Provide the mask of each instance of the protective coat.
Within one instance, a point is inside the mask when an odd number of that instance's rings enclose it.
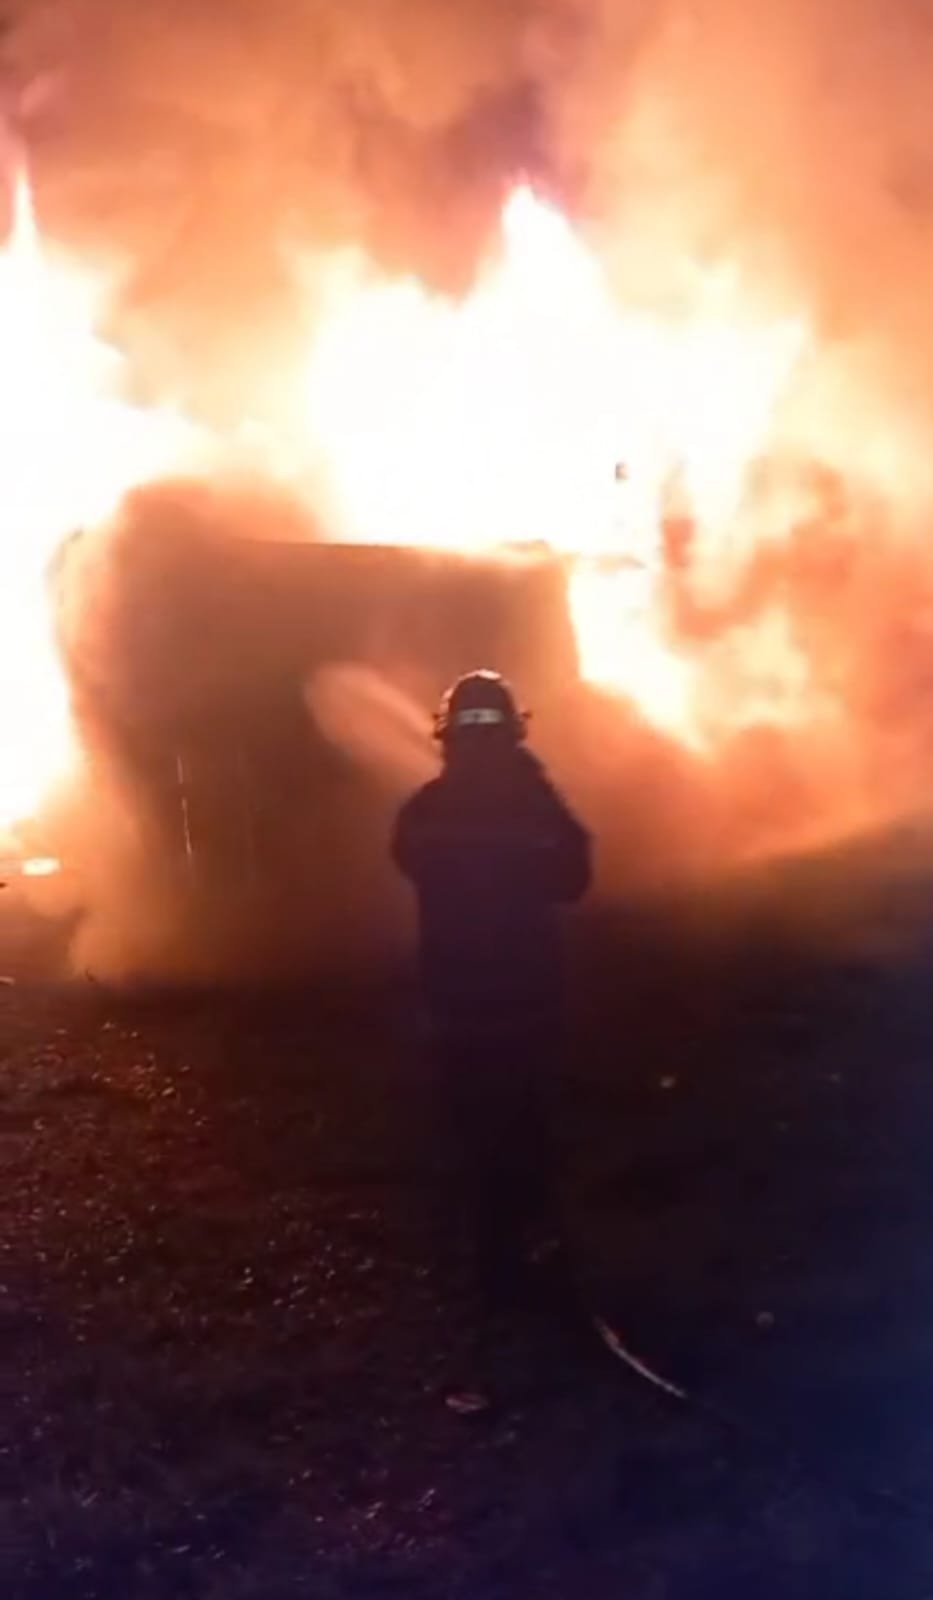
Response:
[[[485,757],[474,750],[469,760],[449,759],[441,775],[418,791],[399,812],[392,845],[395,862],[416,888],[419,911],[421,962],[426,1003],[437,1026],[459,1032],[530,1026],[560,1011],[559,905],[576,901],[587,889],[591,873],[589,836],[550,782],[540,762],[521,746],[494,747]]]

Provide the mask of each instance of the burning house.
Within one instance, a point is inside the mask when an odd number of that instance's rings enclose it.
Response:
[[[808,826],[829,835],[914,805],[930,774],[925,661],[930,637],[927,253],[920,142],[891,83],[924,84],[922,52],[899,54],[866,0],[862,38],[882,27],[889,70],[839,61],[835,98],[809,93],[809,63],[837,43],[830,8],[783,7],[766,19],[714,3],[698,31],[693,9],[584,8],[469,6],[237,9],[236,25],[203,7],[161,22],[99,0],[53,4],[12,8],[6,60],[17,137],[6,142],[10,223],[0,257],[0,433],[0,834],[25,857],[55,858],[64,829],[71,854],[110,862],[88,878],[95,898],[144,858],[189,878],[294,882],[296,860],[341,862],[346,882],[376,870],[379,807],[425,767],[423,716],[447,676],[483,660],[510,673],[540,715],[535,727],[573,775],[622,880],[650,834],[673,867],[776,847]],[[840,128],[860,151],[869,125],[880,157],[861,187],[839,183]]]

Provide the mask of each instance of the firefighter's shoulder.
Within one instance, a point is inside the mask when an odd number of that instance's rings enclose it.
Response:
[[[442,787],[439,778],[433,778],[412,793],[402,805],[399,814],[399,821],[404,822],[407,826],[416,825],[430,819],[442,805],[443,799]]]
[[[416,790],[410,797],[407,803],[408,807],[417,810],[430,810],[443,801],[445,787],[441,777],[433,777]]]

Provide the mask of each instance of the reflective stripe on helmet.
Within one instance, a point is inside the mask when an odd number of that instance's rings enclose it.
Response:
[[[452,725],[459,727],[503,725],[509,720],[503,710],[488,708],[468,708],[455,712],[450,719]]]

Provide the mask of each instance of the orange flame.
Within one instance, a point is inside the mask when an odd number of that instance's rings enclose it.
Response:
[[[78,755],[70,719],[67,687],[54,642],[47,578],[49,562],[63,537],[106,516],[129,486],[164,469],[177,452],[181,427],[164,415],[145,415],[119,400],[120,357],[93,335],[96,291],[73,264],[51,260],[42,250],[26,175],[19,172],[14,183],[13,222],[7,246],[0,256],[0,435],[3,441],[2,493],[0,497],[0,827],[7,828],[34,813],[53,785],[74,770]]]
[[[373,281],[360,260],[347,256],[334,269],[331,307],[312,351],[307,386],[310,445],[341,536],[368,541],[487,551],[518,542],[540,542],[568,558],[568,591],[583,676],[634,701],[649,720],[699,748],[714,730],[694,660],[674,642],[665,619],[663,525],[667,487],[677,476],[697,527],[693,583],[712,589],[735,560],[736,516],[748,468],[769,440],[780,403],[809,337],[804,319],[756,315],[730,274],[698,276],[688,313],[678,321],[621,310],[600,267],[561,214],[521,188],[504,209],[501,250],[470,297],[457,305],[433,296],[416,281]],[[781,661],[767,648],[786,714],[802,674],[789,639]]]
[[[675,489],[690,525],[688,593],[701,606],[727,596],[762,537],[742,509],[754,463],[804,434],[830,459],[846,448],[834,405],[801,375],[814,355],[814,337],[806,316],[759,303],[733,271],[692,268],[683,305],[668,313],[624,307],[597,258],[559,212],[522,187],[505,207],[499,246],[473,291],[455,304],[411,279],[386,279],[355,251],[337,254],[324,266],[324,305],[302,364],[299,406],[264,435],[247,414],[227,453],[281,476],[283,460],[338,539],[488,552],[523,543],[545,544],[564,561],[581,673],[696,751],[711,751],[735,730],[755,721],[814,723],[835,713],[815,687],[789,617],[775,608],[732,627],[727,643],[700,643],[676,622],[677,591],[665,529]],[[44,572],[59,541],[76,527],[106,517],[129,487],[204,457],[204,440],[183,418],[135,409],[120,398],[121,359],[93,333],[100,287],[40,246],[25,177],[17,181],[14,227],[0,262],[0,418],[6,454],[0,516],[0,827],[30,814],[76,759],[66,688],[52,641]],[[880,482],[896,478],[905,456],[895,420],[886,430],[864,424],[873,446],[864,459]]]

